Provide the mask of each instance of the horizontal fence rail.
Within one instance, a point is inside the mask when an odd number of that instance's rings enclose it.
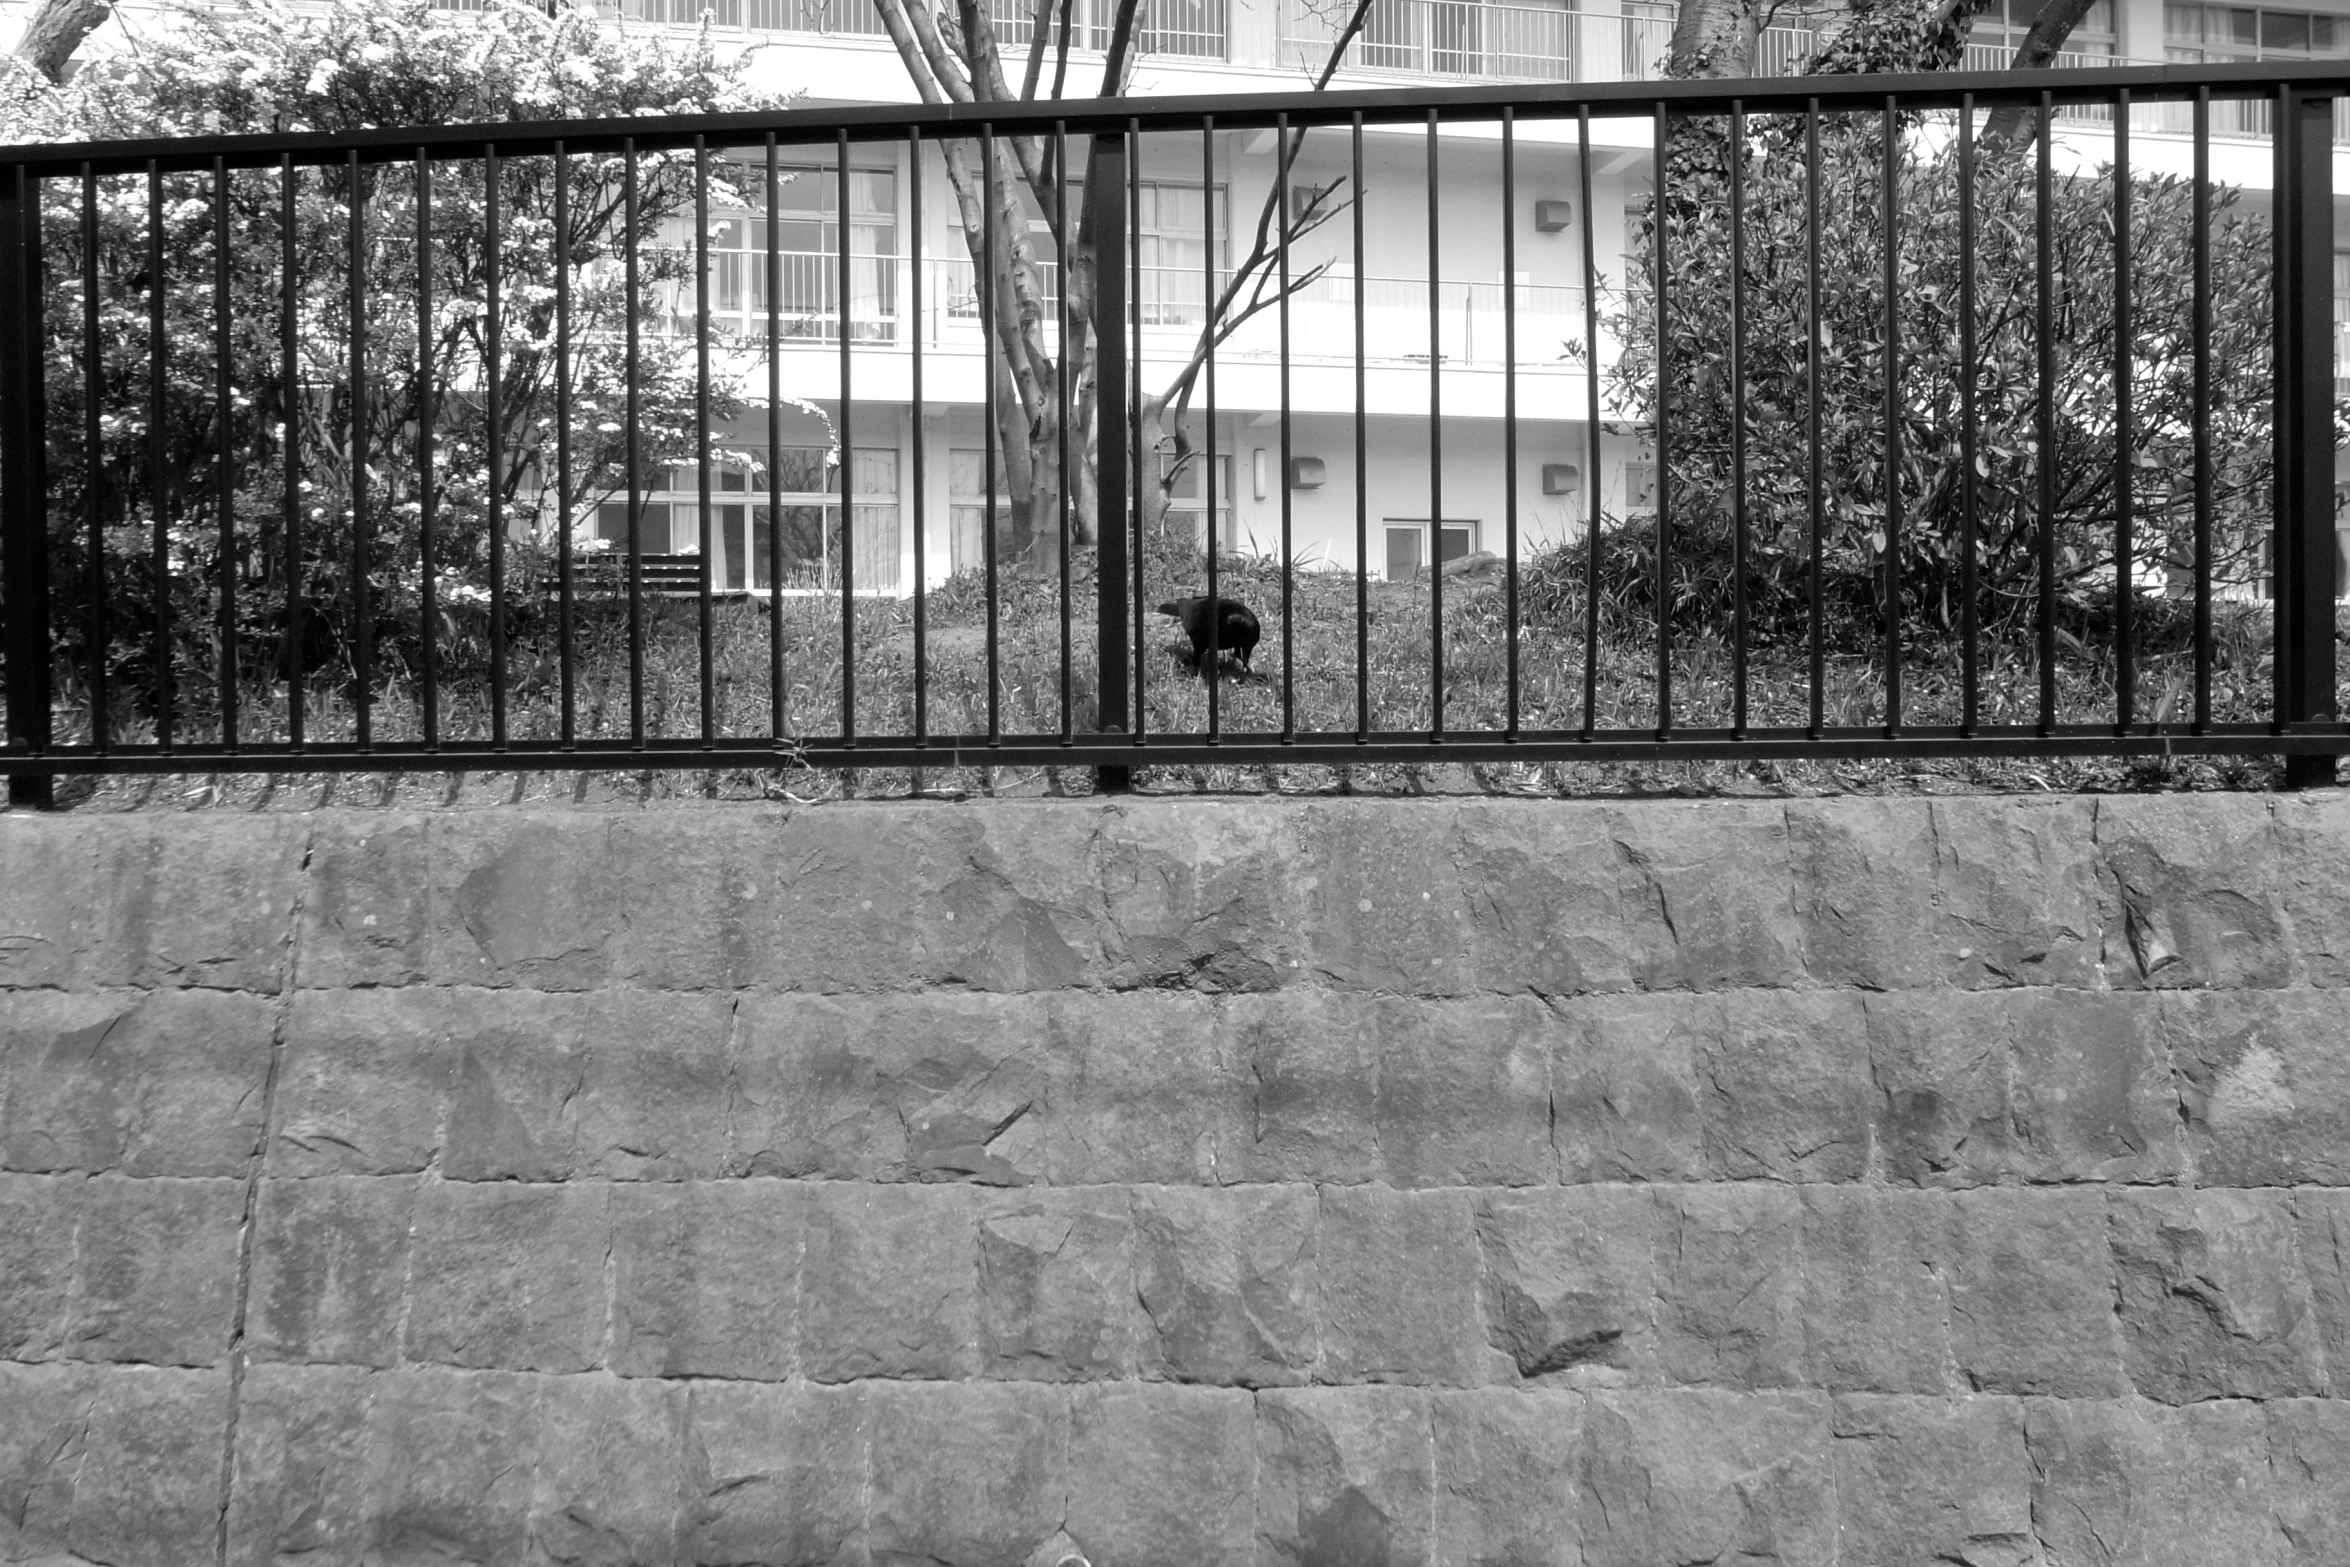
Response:
[[[38,804],[61,773],[553,768],[1094,766],[1116,788],[1140,765],[2215,754],[2283,756],[2292,782],[2325,780],[2350,742],[2336,687],[2338,341],[2331,128],[2350,81],[2322,67],[2104,69],[871,109],[0,149],[0,627],[12,796]],[[1531,33],[1478,34],[1413,0],[1359,47],[1551,49]],[[2266,137],[2265,183],[2216,177],[2215,135]]]

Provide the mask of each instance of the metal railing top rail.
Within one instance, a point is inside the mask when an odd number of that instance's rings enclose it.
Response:
[[[81,174],[210,173],[217,164],[235,170],[356,161],[368,165],[411,162],[417,155],[468,158],[494,146],[501,157],[691,151],[698,141],[713,147],[758,145],[771,135],[784,146],[905,140],[909,133],[949,137],[1063,132],[1071,136],[1198,132],[1204,123],[1230,131],[1347,126],[1425,128],[1431,118],[1462,124],[1497,121],[1506,109],[1521,123],[1577,117],[1647,119],[1656,113],[1705,115],[1798,113],[1815,104],[1824,113],[1877,112],[1892,98],[1909,111],[1955,110],[1970,99],[1978,110],[2010,105],[2101,103],[2126,90],[2136,102],[2190,102],[2203,88],[2219,99],[2268,97],[2282,87],[2329,97],[2350,95],[2350,60],[2301,64],[2145,65],[2090,72],[2056,69],[1730,79],[1354,89],[1131,99],[1067,99],[1005,104],[861,105],[687,116],[435,126],[0,146],[0,162],[36,179]]]

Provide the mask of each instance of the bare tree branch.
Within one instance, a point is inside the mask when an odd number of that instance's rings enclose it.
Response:
[[[52,81],[62,80],[64,68],[83,41],[112,15],[111,0],[42,0],[27,23],[13,52]]]
[[[944,89],[933,66],[930,53],[916,35],[908,18],[905,0],[876,0],[876,7],[884,27],[901,56],[901,60],[924,102],[934,104],[968,100],[967,91],[963,98],[955,98]]]

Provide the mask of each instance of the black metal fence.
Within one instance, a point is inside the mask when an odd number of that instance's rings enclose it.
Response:
[[[0,149],[0,580],[12,797],[40,803],[58,773],[516,768],[1092,765],[1112,788],[1151,763],[2235,753],[2282,755],[2295,782],[2328,779],[2350,736],[2337,711],[2333,104],[2350,80],[2325,68],[2222,67],[1324,94],[823,112]],[[2214,176],[2214,107],[2264,136],[2271,188],[2238,192]],[[1157,601],[1245,601],[1250,620],[1203,616],[1192,646]]]

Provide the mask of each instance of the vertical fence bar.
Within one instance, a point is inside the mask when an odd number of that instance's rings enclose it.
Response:
[[[1219,597],[1216,516],[1218,467],[1215,330],[1217,313],[1216,268],[1217,258],[1214,189],[1214,117],[1202,116],[1203,259],[1203,330],[1206,346],[1204,372],[1205,388],[1204,446],[1206,463],[1203,479],[1209,635],[1199,671],[1207,682],[1208,744],[1218,744],[1220,721],[1221,606]]]
[[[994,137],[991,125],[980,126],[983,203],[982,261],[975,271],[981,331],[980,371],[983,384],[984,565],[986,616],[985,647],[988,721],[987,742],[991,747],[1001,742],[999,655],[998,518],[996,492],[999,460],[998,445],[994,264],[997,252],[997,217]]]
[[[111,724],[108,701],[109,641],[104,523],[105,472],[101,428],[105,381],[99,293],[97,188],[94,170],[86,163],[82,165],[80,226],[83,309],[82,377],[84,392],[83,458],[87,562],[85,570],[85,678],[89,693],[91,744],[101,753],[111,746]],[[293,439],[292,361],[289,353],[287,423],[289,450]],[[297,510],[290,478],[286,511],[290,523]],[[287,158],[288,204],[290,212],[290,162]],[[297,746],[301,740],[298,722],[292,733]]]
[[[639,218],[638,160],[633,136],[622,142],[622,205],[625,418],[624,479],[627,503],[630,744],[640,750],[646,739],[645,688],[645,639],[643,605],[643,525],[647,491],[641,471],[641,393],[642,367],[638,244]]]
[[[53,742],[49,553],[46,535],[45,385],[39,182],[20,165],[0,170],[0,393],[0,528],[0,568],[5,594],[0,603],[5,625],[7,752],[45,752]],[[18,809],[49,809],[55,804],[53,775],[8,766],[9,803]]]
[[[572,391],[571,334],[571,245],[568,197],[569,163],[564,144],[558,141],[553,148],[555,276],[555,385],[558,571],[559,744],[568,751],[576,742],[574,521],[570,434]]]
[[[231,287],[232,275],[229,224],[229,174],[223,158],[213,160],[215,417],[218,445],[215,457],[218,592],[217,615],[220,742],[232,752],[239,746],[239,655],[237,593],[240,565],[236,548],[234,492],[235,481]]]
[[[2212,329],[2209,251],[2210,207],[2209,140],[2210,88],[2199,87],[2194,104],[2192,198],[2193,347],[2194,587],[2194,733],[2203,734],[2211,723],[2213,666],[2215,659],[2212,595],[2213,472],[2210,423],[2210,346]]]
[[[2056,556],[2055,390],[2053,185],[2051,141],[2052,95],[2043,91],[2037,105],[2035,213],[2035,318],[2038,392],[2035,461],[2038,495],[2038,637],[2039,691],[2038,734],[2051,735],[2057,717],[2055,590]]]
[[[842,707],[842,739],[845,746],[854,747],[857,733],[855,712],[854,503],[854,457],[852,404],[853,273],[851,249],[853,201],[847,132],[836,132],[838,270],[840,507],[839,558],[841,605]],[[990,666],[991,693],[996,679],[992,652]],[[994,193],[991,164],[989,187],[991,213]],[[990,605],[993,615],[994,595],[991,583]]]
[[[1732,100],[1729,158],[1730,222],[1730,422],[1733,622],[1732,635],[1732,733],[1744,739],[1748,720],[1747,483],[1746,422],[1745,213],[1744,170],[1746,143],[1746,115],[1743,100]]]
[[[350,435],[348,465],[352,529],[352,603],[354,651],[354,738],[361,751],[372,749],[372,596],[369,584],[371,561],[367,530],[368,462],[366,377],[366,263],[363,173],[357,149],[347,154],[349,207],[347,217]]]
[[[1354,347],[1354,488],[1356,539],[1356,682],[1358,701],[1356,741],[1363,744],[1371,732],[1368,579],[1367,401],[1364,146],[1364,120],[1359,111],[1351,116],[1352,264]]]
[[[2125,88],[2117,94],[2113,175],[2115,455],[2113,474],[2115,497],[2115,722],[2117,733],[2126,732],[2134,722],[2136,687],[2134,623],[2135,597],[2133,522],[2133,321],[2131,287],[2131,188],[2129,130],[2131,94]]]
[[[1669,302],[1666,192],[1670,120],[1661,102],[1654,111],[1653,277],[1656,342],[1656,504],[1656,739],[1669,740],[1672,726],[1670,580],[1670,401]]]
[[[1824,325],[1822,317],[1822,287],[1819,116],[1819,99],[1807,100],[1805,123],[1807,395],[1809,661],[1807,735],[1818,740],[1824,731],[1825,691],[1824,535],[1826,526],[1823,435],[1823,391]]]
[[[1096,432],[1096,565],[1095,616],[1098,666],[1096,731],[1107,736],[1129,729],[1128,546],[1131,529],[1127,505],[1130,451],[1125,435],[1129,369],[1125,326],[1128,304],[1127,252],[1129,236],[1123,220],[1128,171],[1124,138],[1098,134],[1091,139],[1084,193],[1085,221],[1093,250],[1095,276]],[[1102,793],[1124,792],[1131,787],[1131,769],[1121,763],[1096,767],[1096,789]]]
[[[290,153],[280,157],[280,239],[281,247],[280,356],[283,369],[283,489],[282,504],[286,633],[285,659],[289,743],[298,753],[306,741],[306,675],[304,655],[306,580],[301,487],[301,384],[296,171]],[[92,316],[92,352],[95,359],[96,333]]]
[[[1128,365],[1129,381],[1125,388],[1129,422],[1133,540],[1131,613],[1133,700],[1130,722],[1136,748],[1144,743],[1148,713],[1145,702],[1146,658],[1146,566],[1142,532],[1147,468],[1142,379],[1144,359],[1141,244],[1141,135],[1138,121],[1129,118],[1125,135],[1125,181],[1121,194],[1127,222],[1124,230],[1128,276],[1128,319],[1132,348]]]
[[[769,575],[768,594],[770,739],[779,742],[789,734],[785,655],[785,629],[781,583],[783,571],[781,512],[782,391],[781,386],[781,266],[778,222],[781,178],[777,137],[772,131],[765,136],[764,186],[768,388],[767,446]],[[915,383],[918,406],[920,384],[919,283],[917,274],[915,301]],[[918,619],[916,645],[918,704],[923,650]],[[921,225],[917,220],[912,226],[918,267]]]
[[[1443,525],[1442,364],[1440,312],[1440,156],[1438,114],[1432,107],[1426,115],[1426,176],[1427,270],[1430,390],[1429,395],[1430,513],[1427,558],[1431,595],[1431,742],[1441,742],[1444,732],[1444,648],[1442,547]]]
[[[922,169],[924,156],[920,128],[909,129],[907,155],[910,225],[910,261],[908,274],[910,374],[910,439],[914,573],[913,596],[914,743],[927,745],[927,568],[926,441],[924,425],[923,336]],[[771,184],[769,200],[770,397],[771,419],[780,420],[780,369],[776,300],[780,281],[773,270],[779,265],[774,234],[775,202]],[[771,547],[770,577],[778,577],[780,564]],[[767,142],[772,173],[775,143],[771,132]],[[771,509],[776,490],[771,476]]]
[[[492,745],[502,751],[508,741],[507,630],[503,446],[501,275],[502,271],[501,167],[494,143],[484,151],[484,250],[485,302],[484,339],[484,395],[490,597],[490,704]]]
[[[154,675],[154,718],[157,747],[168,750],[174,743],[176,688],[171,632],[171,588],[169,530],[170,461],[168,431],[168,326],[161,176],[155,160],[147,160],[149,335],[148,439],[152,522],[150,561],[152,602],[151,653]],[[28,298],[38,291],[35,255],[26,256]],[[38,186],[34,183],[28,198],[37,210]],[[26,218],[28,228],[37,220]]]
[[[697,474],[697,637],[700,739],[705,748],[714,745],[716,733],[716,689],[714,659],[714,605],[716,534],[714,527],[711,461],[711,333],[709,287],[709,163],[706,137],[697,135],[693,142],[696,287],[695,291],[696,333],[695,431]],[[842,226],[845,232],[848,219],[844,208]]]
[[[437,585],[438,551],[434,466],[437,401],[433,387],[435,322],[431,274],[432,256],[431,167],[425,148],[416,149],[417,406],[416,437],[420,557],[420,662],[423,738],[428,751],[439,745],[439,693]]]
[[[1902,721],[1901,564],[1903,510],[1901,491],[1901,360],[1899,302],[1899,202],[1897,148],[1897,99],[1887,94],[1882,111],[1882,202],[1884,214],[1883,269],[1883,416],[1885,511],[1883,652],[1885,660],[1885,733],[1889,739],[1898,734]]]
[[[2284,502],[2276,548],[2278,725],[2330,722],[2336,717],[2335,620],[2338,548],[2334,526],[2333,327],[2332,99],[2287,88],[2279,91],[2277,131],[2286,178],[2279,182],[2288,265],[2282,270],[2277,339],[2287,367],[2279,429],[2278,486]],[[2330,752],[2286,756],[2285,781],[2288,788],[2327,786],[2335,782],[2337,757]]]
[[[1603,544],[1601,494],[1602,431],[1598,331],[1596,251],[1592,207],[1590,116],[1587,105],[1577,110],[1578,193],[1582,218],[1582,264],[1588,464],[1585,485],[1586,568],[1583,667],[1584,682],[1581,738],[1591,740],[1596,730],[1599,642],[1600,567]]]
[[[1517,404],[1514,110],[1505,107],[1502,114],[1502,149],[1504,377],[1505,654],[1505,739],[1516,740],[1520,729],[1520,646],[1518,616],[1518,417]],[[1587,227],[1589,215],[1587,205],[1581,211]]]
[[[1290,209],[1290,181],[1295,150],[1286,114],[1276,117],[1276,136],[1279,149],[1277,255],[1279,379],[1279,496],[1281,534],[1282,694],[1282,742],[1294,741],[1294,614],[1293,509],[1289,478],[1291,455],[1291,230],[1295,218]]]
[[[1979,503],[1976,452],[1978,433],[1976,402],[1979,374],[1977,332],[1974,96],[1967,94],[1961,98],[1958,151],[1960,303],[1959,309],[1960,357],[1961,650],[1961,734],[1972,739],[1978,727],[1980,703],[1979,650]]]
[[[1067,136],[1065,122],[1054,122],[1052,172],[1054,196],[1054,234],[1059,273],[1055,296],[1056,361],[1055,366],[1056,498],[1059,580],[1061,742],[1066,746],[1073,742],[1073,616],[1071,575],[1072,517],[1070,498],[1070,368],[1072,361],[1068,299],[1073,250],[1068,222]]]

